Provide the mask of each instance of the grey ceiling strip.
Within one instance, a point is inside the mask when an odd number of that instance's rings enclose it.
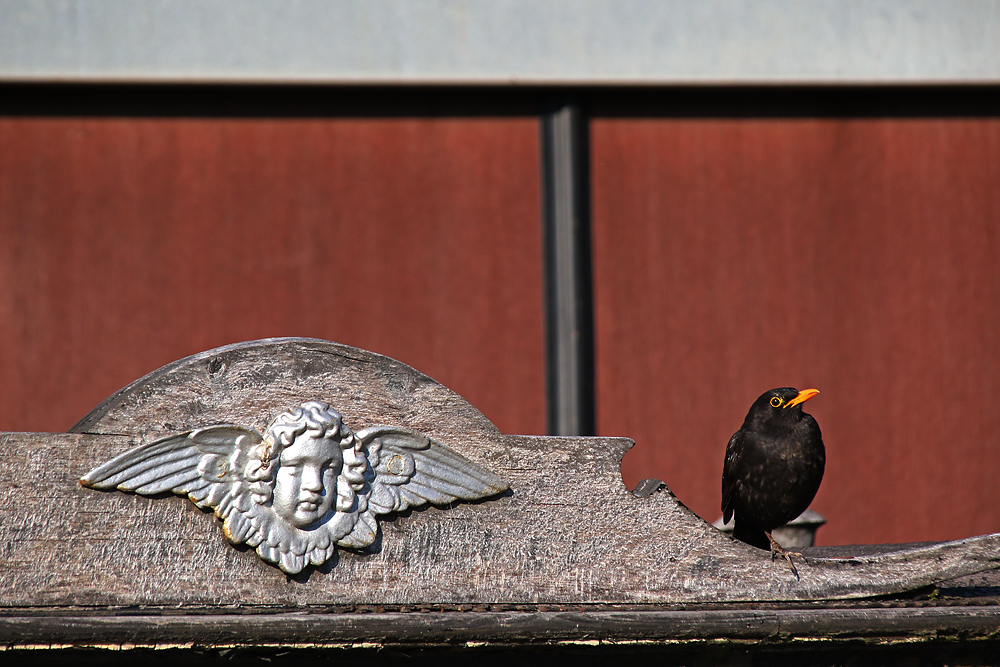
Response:
[[[119,0],[5,0],[0,6],[0,81],[217,82],[542,85],[691,84],[854,84],[999,83],[1000,74],[1000,3],[996,0],[503,0],[488,2],[472,0],[148,0],[128,4]]]

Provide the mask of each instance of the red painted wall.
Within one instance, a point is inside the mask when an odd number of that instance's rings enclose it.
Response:
[[[655,119],[598,117],[591,126],[598,425],[601,434],[633,437],[639,444],[625,458],[625,479],[657,476],[708,521],[717,518],[723,447],[758,393],[785,384],[822,390],[808,405],[823,427],[828,450],[828,473],[814,507],[830,520],[818,535],[821,543],[937,540],[1000,531],[1000,409],[1000,341],[1000,121],[993,119]],[[6,117],[0,128],[0,430],[63,431],[107,395],[164,363],[226,343],[271,336],[313,336],[359,346],[402,360],[466,396],[506,433],[545,432],[537,121],[530,117],[333,119],[79,118]]]
[[[227,343],[273,336],[312,336],[354,345],[399,359],[463,394],[506,432],[544,433],[544,376],[541,295],[537,124],[534,118],[298,119],[7,118],[0,124],[0,430],[64,431],[111,392],[170,361]]]
[[[817,387],[823,392],[807,405],[821,425],[828,454],[827,475],[813,507],[830,520],[818,535],[822,544],[940,540],[1000,531],[1000,153],[1000,123],[997,119],[705,120],[603,118],[592,124],[598,427],[601,434],[626,434],[639,442],[625,458],[624,473],[630,484],[646,476],[661,477],[684,502],[710,522],[719,516],[721,466],[725,445],[757,395],[776,386]]]

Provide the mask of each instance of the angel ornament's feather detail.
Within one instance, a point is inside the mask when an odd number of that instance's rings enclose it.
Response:
[[[216,425],[172,436],[130,450],[87,473],[79,482],[94,489],[118,489],[146,495],[170,492],[186,496],[201,508],[211,508],[223,522],[224,535],[235,544],[245,543],[255,548],[261,558],[294,575],[309,564],[318,565],[331,558],[337,546],[360,550],[375,541],[379,528],[375,516],[427,504],[442,505],[458,500],[473,500],[497,495],[509,488],[504,480],[446,447],[412,430],[390,427],[371,427],[353,433],[342,421],[342,416],[324,403],[312,401],[278,416],[263,436],[251,429],[233,425]]]

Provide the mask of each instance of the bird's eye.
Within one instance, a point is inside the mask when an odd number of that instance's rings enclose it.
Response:
[[[770,405],[776,408],[781,406],[783,402],[781,398],[776,396],[770,399]]]

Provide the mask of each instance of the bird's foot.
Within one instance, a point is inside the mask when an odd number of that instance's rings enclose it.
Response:
[[[770,532],[765,533],[770,542],[771,548],[771,557],[773,562],[776,555],[781,555],[787,562],[794,576],[799,580],[799,575],[791,557],[796,556],[805,559],[805,557],[800,553],[787,550],[775,541]]]

